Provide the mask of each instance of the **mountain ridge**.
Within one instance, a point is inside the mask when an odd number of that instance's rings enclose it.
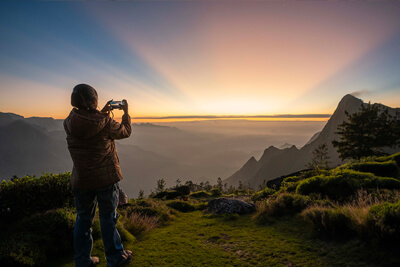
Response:
[[[333,114],[328,121],[321,132],[314,134],[306,144],[300,150],[293,146],[289,148],[281,149],[271,146],[267,148],[255,167],[251,169],[243,167],[223,181],[229,184],[237,185],[238,181],[249,184],[253,187],[263,184],[265,182],[281,176],[296,172],[306,168],[306,164],[310,162],[313,156],[312,153],[316,147],[325,143],[328,148],[328,153],[331,166],[336,166],[343,163],[331,142],[339,137],[336,133],[338,126],[348,119],[346,113],[352,114],[358,111],[362,104],[371,104],[365,103],[360,99],[350,94],[346,94],[339,102]],[[388,108],[390,114],[396,114],[400,109],[388,107],[384,105],[376,103],[372,105],[379,105],[384,108]]]

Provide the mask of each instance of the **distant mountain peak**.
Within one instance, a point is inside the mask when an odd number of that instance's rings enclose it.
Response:
[[[279,145],[279,149],[284,149],[292,147],[294,145],[287,143],[284,144],[280,146]]]
[[[362,100],[350,94],[347,94],[341,99],[336,110],[339,111],[347,110],[347,108],[360,107],[363,102]]]
[[[270,146],[266,149],[263,151],[265,152],[273,150],[280,150],[274,146],[270,145],[272,146]]]
[[[245,164],[245,165],[249,164],[253,164],[258,162],[257,161],[253,155]]]
[[[360,99],[351,94],[347,94],[341,98],[343,99],[341,100],[350,99],[356,99],[360,100]]]

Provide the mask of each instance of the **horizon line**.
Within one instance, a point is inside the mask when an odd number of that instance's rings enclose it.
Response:
[[[133,117],[131,118],[143,120],[147,119],[152,120],[159,120],[182,119],[247,119],[280,118],[285,118],[289,119],[302,118],[330,118],[333,114],[278,114],[274,115],[193,115],[171,116],[151,116]]]

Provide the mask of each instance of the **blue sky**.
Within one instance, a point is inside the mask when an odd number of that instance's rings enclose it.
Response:
[[[284,114],[331,114],[342,96],[351,92],[366,101],[379,102],[396,108],[400,104],[400,3],[294,2],[184,2],[47,2],[1,1],[0,8],[0,111],[17,113],[26,116],[51,116],[57,118],[66,117],[70,109],[69,98],[73,86],[79,83],[89,83],[98,90],[101,104],[110,99],[127,99],[131,106],[131,115],[140,117],[217,116],[225,115],[246,116]]]

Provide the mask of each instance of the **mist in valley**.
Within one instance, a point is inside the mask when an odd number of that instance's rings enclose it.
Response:
[[[117,141],[120,145],[118,151],[120,155],[121,165],[125,177],[122,183],[129,191],[136,195],[140,188],[147,193],[154,188],[158,179],[165,179],[168,187],[174,186],[177,179],[183,182],[190,180],[194,182],[209,181],[214,184],[219,176],[224,179],[235,173],[252,155],[258,159],[266,148],[272,145],[281,148],[293,145],[300,147],[304,146],[315,133],[321,131],[326,122],[322,121],[260,121],[238,120],[215,120],[211,121],[171,122],[158,122],[154,124],[134,124],[131,138]],[[143,150],[141,154],[147,153],[146,163],[140,164],[138,163],[145,158],[137,159],[131,159],[130,150],[134,148]],[[130,174],[134,174],[135,179],[131,178]]]
[[[224,179],[235,173],[252,155],[258,159],[266,148],[272,145],[279,148],[286,144],[295,145],[301,148],[317,132],[321,131],[326,122],[322,121],[261,121],[239,120],[210,120],[206,121],[139,123],[133,123],[132,134],[129,138],[116,141],[119,158],[124,179],[121,183],[129,197],[136,197],[140,189],[144,189],[146,196],[155,188],[157,179],[165,179],[168,187],[172,187],[178,179],[183,183],[188,180],[195,182],[208,181],[214,184],[219,176]],[[8,113],[0,113],[0,132],[3,137],[0,141],[1,145],[0,154],[0,174],[2,179],[9,180],[15,175],[21,177],[28,175],[40,176],[44,172],[66,172],[72,170],[72,164],[67,147],[66,137],[62,124],[63,120],[55,120],[51,118],[27,118]]]

